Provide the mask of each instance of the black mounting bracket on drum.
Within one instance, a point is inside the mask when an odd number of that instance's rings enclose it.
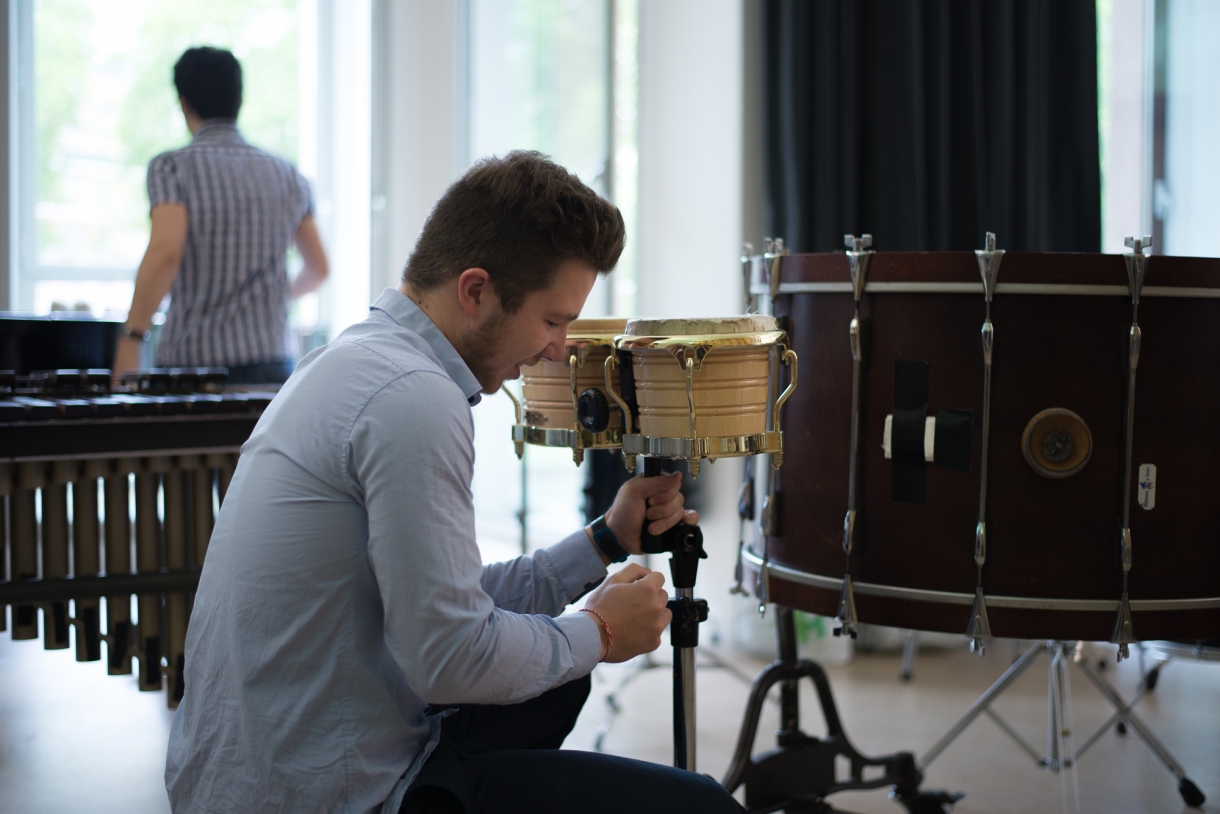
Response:
[[[780,810],[830,814],[836,810],[824,800],[830,795],[841,791],[893,787],[891,797],[913,814],[943,814],[964,795],[918,789],[923,778],[910,751],[870,758],[859,753],[844,733],[827,677],[821,667],[812,661],[798,660],[793,609],[775,606],[779,659],[759,674],[752,687],[734,755],[722,784],[731,792],[744,784],[746,810],[760,814]],[[777,748],[754,757],[752,753],[766,693],[779,682],[781,727],[777,734]],[[798,681],[805,677],[813,682],[825,721],[827,733],[822,739],[811,737],[800,729]],[[850,762],[850,778],[839,781],[835,765],[841,756]],[[879,767],[882,771],[866,777],[866,769]]]

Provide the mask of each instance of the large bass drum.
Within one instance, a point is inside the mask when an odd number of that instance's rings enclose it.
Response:
[[[850,572],[858,621],[918,629],[966,633],[982,593],[992,636],[1072,640],[1195,639],[1220,636],[1220,334],[1220,261],[1212,259],[1061,254],[1010,253],[990,258],[999,273],[990,304],[984,294],[983,253],[857,253],[868,254],[862,287],[856,290],[845,254],[792,255],[772,266],[775,315],[801,360],[803,382],[785,408],[785,466],[776,476],[769,534],[744,554],[746,570],[759,594],[776,603],[829,616],[842,615],[844,576]],[[853,342],[858,348],[858,452],[854,506],[849,507],[853,414]],[[985,363],[981,331],[989,317],[991,359],[987,459],[984,463]],[[845,557],[845,514],[855,509],[852,552]],[[980,569],[979,531],[984,530]]]

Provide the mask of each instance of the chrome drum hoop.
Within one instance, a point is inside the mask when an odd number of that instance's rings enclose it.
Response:
[[[608,429],[599,433],[591,433],[584,429],[558,428],[545,428],[522,424],[514,424],[512,428],[512,440],[515,442],[548,447],[565,448],[575,450],[600,449],[616,449],[622,446],[624,437],[620,429]]]
[[[634,434],[621,437],[624,455],[642,454],[653,457],[694,460],[705,458],[712,461],[722,457],[736,457],[767,453],[777,456],[782,455],[782,432],[768,432],[747,436],[709,437],[654,437]]]
[[[694,360],[694,370],[700,370],[703,359],[713,350],[720,347],[761,347],[777,345],[781,348],[781,356],[788,346],[786,333],[781,330],[760,332],[695,335],[650,336],[620,335],[614,338],[614,344],[620,351],[665,350],[672,354],[681,366],[687,358]]]

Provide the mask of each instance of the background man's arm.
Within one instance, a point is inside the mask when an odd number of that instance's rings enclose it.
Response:
[[[291,295],[293,299],[316,290],[328,277],[329,269],[328,262],[313,216],[306,216],[301,222],[294,237],[294,242],[304,262],[303,270],[291,281]]]
[[[188,230],[188,214],[185,206],[178,203],[165,203],[153,208],[151,214],[152,223],[149,244],[138,269],[132,303],[126,324],[133,332],[149,331],[153,314],[171,288],[180,268]],[[113,370],[116,374],[139,367],[141,342],[127,337],[119,339]]]

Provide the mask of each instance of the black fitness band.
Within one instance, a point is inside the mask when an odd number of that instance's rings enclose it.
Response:
[[[627,559],[628,554],[619,543],[615,535],[605,522],[605,516],[601,515],[590,524],[594,541],[603,554],[613,563],[621,563]]]

